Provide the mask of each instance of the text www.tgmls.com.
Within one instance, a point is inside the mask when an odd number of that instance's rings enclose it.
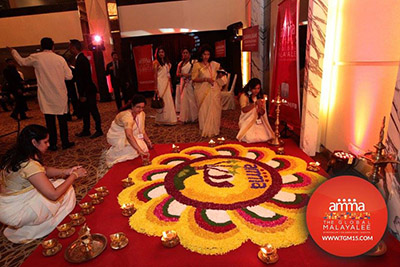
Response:
[[[342,236],[322,236],[322,240],[325,241],[366,241],[373,240],[373,236],[346,236],[340,235]]]

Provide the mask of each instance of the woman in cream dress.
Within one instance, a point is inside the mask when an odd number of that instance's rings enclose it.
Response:
[[[196,100],[195,98],[193,85],[191,79],[191,75],[194,63],[191,59],[189,50],[185,47],[182,51],[182,61],[178,64],[177,73],[176,72],[177,77],[180,77],[180,88],[181,96],[180,113],[179,120],[183,122],[195,122],[198,118],[198,110]]]
[[[107,134],[107,141],[111,146],[106,154],[106,162],[109,167],[113,166],[116,163],[133,159],[139,156],[148,158],[149,156],[148,150],[152,148],[152,144],[145,130],[145,114],[143,110],[146,103],[146,101],[144,97],[140,95],[135,95],[115,118]]]
[[[274,133],[269,123],[266,115],[265,106],[265,97],[267,96],[261,94],[261,83],[259,79],[253,77],[244,88],[243,93],[240,97],[241,114],[239,120],[239,127],[240,129],[237,138],[239,141],[248,143],[263,142],[267,141],[274,137]]]
[[[175,125],[177,122],[177,118],[173,100],[172,96],[171,81],[170,73],[171,65],[165,55],[165,51],[162,47],[158,47],[156,51],[156,59],[153,63],[154,72],[155,74],[156,94],[163,99],[164,103],[164,108],[156,110],[156,115],[155,120],[156,124],[169,125]]]
[[[87,175],[86,170],[80,166],[76,166],[69,169],[61,169],[43,166],[41,159],[41,155],[46,152],[49,146],[49,134],[45,127],[38,125],[28,125],[22,130],[14,147],[7,151],[0,162],[0,222],[8,226],[3,232],[6,238],[14,243],[24,243],[47,235],[72,211],[76,203],[75,192],[72,186],[73,182],[78,178]],[[54,177],[63,177],[63,179],[53,180],[49,180]]]
[[[194,86],[194,91],[199,111],[198,116],[200,132],[202,137],[211,137],[219,134],[220,130],[221,114],[222,110],[221,101],[221,87],[224,83],[221,79],[217,79],[217,71],[220,67],[219,63],[210,60],[211,50],[208,46],[202,47],[200,52],[201,56],[200,60],[193,65],[192,75],[192,79]]]

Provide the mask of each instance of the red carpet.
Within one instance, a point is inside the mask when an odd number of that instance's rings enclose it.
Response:
[[[106,236],[108,240],[107,249],[96,258],[84,264],[87,266],[111,266],[115,264],[127,266],[244,266],[263,266],[262,262],[257,258],[258,247],[250,242],[245,243],[238,249],[221,256],[206,256],[191,252],[180,246],[170,249],[164,248],[161,243],[160,238],[146,236],[135,232],[128,226],[128,218],[121,215],[121,211],[117,201],[117,195],[123,190],[121,179],[126,178],[131,171],[142,164],[140,159],[121,163],[114,166],[99,182],[96,186],[107,186],[110,193],[101,205],[97,205],[94,213],[85,216],[92,233],[100,233]],[[351,266],[396,266],[400,259],[400,243],[388,233],[385,238],[389,251],[383,256],[377,257],[361,256],[353,258],[339,258],[326,253],[319,248],[309,236],[306,244],[278,250],[279,260],[276,266],[336,266],[340,265]],[[42,248],[40,245],[23,264],[23,266],[67,266],[72,265],[64,259],[64,252],[68,245],[77,239],[78,235],[76,233],[67,239],[59,239],[63,246],[62,250],[57,255],[45,258],[42,254]],[[129,240],[128,246],[121,250],[114,251],[109,245],[109,235],[117,232],[124,232]],[[292,140],[286,140],[285,150],[286,154],[302,158],[306,161],[312,160],[296,146]],[[171,152],[171,145],[156,145],[151,154],[152,158],[156,156]],[[54,230],[47,238],[57,237],[58,230]],[[181,149],[198,144],[180,144]],[[81,209],[77,206],[73,212],[77,212]],[[70,218],[66,218],[63,222],[69,222]],[[83,201],[91,200],[86,196]],[[76,226],[77,233],[81,226]],[[248,146],[258,146],[252,144]]]

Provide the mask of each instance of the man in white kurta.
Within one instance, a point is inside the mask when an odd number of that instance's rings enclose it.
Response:
[[[66,115],[68,111],[68,103],[67,90],[65,80],[71,80],[73,77],[71,69],[68,66],[64,58],[54,53],[54,43],[52,39],[45,37],[47,38],[42,38],[41,43],[42,52],[32,54],[25,58],[21,57],[17,51],[11,48],[11,53],[15,60],[22,66],[30,66],[34,67],[38,88],[37,92],[39,105],[42,112],[45,116],[46,123],[49,133],[49,141],[50,145],[49,150],[55,151],[57,148],[57,132],[55,118],[57,115],[59,126],[63,150],[73,146],[74,142],[69,142],[67,120]]]

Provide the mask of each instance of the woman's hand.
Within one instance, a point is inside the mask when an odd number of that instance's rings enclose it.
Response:
[[[139,153],[142,159],[145,158],[149,158],[150,157],[150,153],[149,152],[145,152],[142,150],[140,150]]]
[[[66,176],[72,175],[71,174],[72,172],[80,168],[82,168],[82,166],[74,166],[74,167],[67,169],[65,169],[64,174]]]
[[[150,140],[146,142],[147,145],[150,150],[154,148],[151,141]]]
[[[81,167],[80,168],[76,168],[76,169],[72,171],[70,175],[75,175],[76,177],[75,179],[86,176],[87,174],[87,172],[85,168]]]
[[[204,82],[207,82],[211,84],[212,86],[214,84],[214,80],[211,78],[204,78]]]
[[[258,99],[256,102],[258,109],[265,109],[265,103],[263,99]]]

